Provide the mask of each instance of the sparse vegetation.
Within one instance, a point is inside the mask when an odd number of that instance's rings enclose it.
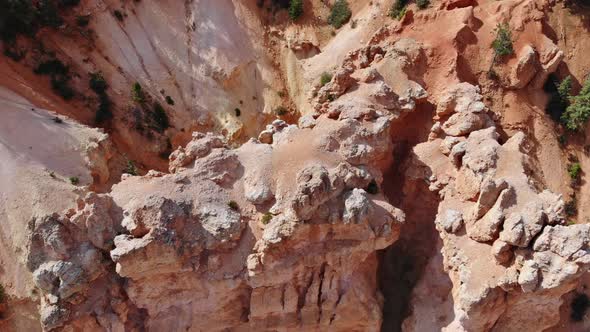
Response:
[[[113,13],[114,17],[119,21],[122,22],[124,20],[124,16],[122,12],[119,10],[114,10]]]
[[[155,103],[154,108],[152,113],[152,117],[156,126],[156,130],[161,133],[165,130],[170,127],[170,124],[168,116],[164,109],[159,103]]]
[[[416,0],[416,4],[419,9],[425,9],[430,5],[430,1],[428,0]]]
[[[332,74],[327,72],[323,72],[320,78],[320,87],[322,87],[328,83],[332,80]]]
[[[52,59],[47,61],[41,62],[34,70],[35,73],[39,75],[46,75],[50,76],[50,79],[52,90],[66,100],[72,99],[75,93],[73,89],[69,85],[69,67],[62,62],[58,59]]]
[[[264,214],[261,220],[261,222],[265,225],[266,225],[272,220],[273,216],[273,214],[269,212],[268,212]]]
[[[137,82],[135,82],[132,86],[131,92],[131,96],[133,101],[139,103],[143,103],[145,102],[145,98],[141,85]]]
[[[73,177],[69,177],[69,180],[72,185],[78,185],[79,183],[79,178],[75,176],[71,176]]]
[[[167,95],[165,98],[165,100],[167,104],[172,106],[176,104],[175,103],[171,96]]]
[[[390,10],[389,15],[392,19],[395,19],[400,20],[405,15],[407,8],[408,0],[396,0],[393,4]]]
[[[352,15],[352,13],[346,0],[336,0],[331,10],[331,12],[328,18],[328,23],[337,29],[338,29],[348,22]]]
[[[568,167],[568,173],[570,177],[571,181],[571,186],[574,187],[578,186],[581,180],[582,170],[581,166],[579,162],[573,162],[575,163],[571,163]]]
[[[64,121],[60,118],[56,116],[53,118],[53,120],[54,122],[58,124],[64,123],[62,122]]]
[[[235,211],[238,211],[239,210],[239,206],[237,202],[233,200],[229,201],[228,204],[229,208]]]
[[[90,16],[88,15],[78,15],[76,18],[76,22],[77,26],[81,27],[85,27],[89,24],[90,18]]]
[[[0,284],[0,303],[3,303],[7,300],[7,296],[4,288],[2,284]]]
[[[374,195],[379,193],[379,187],[375,180],[373,178],[369,184],[366,189],[366,193],[367,192]]]
[[[125,168],[123,171],[124,173],[136,176],[138,175],[138,171],[136,166],[134,162],[131,160],[127,160],[127,163]]]
[[[241,115],[241,111],[240,108],[235,108],[234,111],[236,117],[239,117]]]
[[[571,199],[564,204],[564,209],[567,216],[572,217],[576,215],[577,215],[577,200],[575,196],[574,195]]]
[[[69,77],[65,76],[53,76],[51,79],[51,86],[53,91],[64,99],[69,100],[73,98],[75,94],[74,90],[69,86]]]
[[[579,131],[583,129],[590,118],[590,79],[587,79],[584,84],[580,92],[577,96],[569,98],[569,104],[561,117],[562,122],[568,130],[575,131]]]
[[[590,306],[590,300],[586,294],[582,293],[578,293],[572,300],[571,305],[571,314],[570,316],[572,321],[576,321],[577,322],[582,321],[585,315],[587,310]]]
[[[283,106],[279,106],[274,109],[274,113],[278,116],[283,116],[287,114],[288,113],[288,109]]]
[[[512,36],[510,28],[506,22],[502,24],[498,24],[496,28],[496,38],[491,45],[495,52],[495,57],[502,57],[510,55],[514,53],[513,47]]]
[[[351,21],[350,25],[352,29],[355,29],[357,26],[357,20],[355,19],[356,20],[351,20]]]
[[[554,121],[560,121],[569,104],[569,100],[571,96],[572,82],[571,76],[567,77],[559,83],[557,78],[552,73],[549,77],[544,86],[544,91],[549,94],[549,99],[545,110],[547,114],[549,114]]]
[[[96,72],[98,73],[91,73],[90,75],[89,86],[92,90],[98,94],[101,94],[105,92],[108,86],[104,78],[100,72]]]
[[[297,19],[302,15],[304,10],[303,5],[303,0],[290,0],[289,9],[289,15],[292,20],[296,20]]]

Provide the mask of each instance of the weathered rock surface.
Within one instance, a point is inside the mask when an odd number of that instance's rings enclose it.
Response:
[[[447,315],[451,306],[453,318],[440,322],[437,328],[450,331],[497,331],[542,330],[555,325],[561,317],[555,308],[560,305],[563,295],[575,288],[580,276],[590,267],[589,247],[590,235],[587,225],[565,226],[564,202],[559,195],[537,189],[527,175],[531,173],[523,132],[516,134],[503,144],[498,143],[499,136],[494,127],[473,126],[470,115],[458,118],[456,114],[476,114],[486,116],[486,110],[464,101],[463,97],[478,90],[463,83],[456,87],[449,87],[449,93],[438,106],[439,114],[445,114],[447,120],[442,122],[442,127],[470,128],[464,131],[446,132],[447,138],[436,138],[426,143],[418,144],[414,149],[414,165],[408,175],[418,177],[430,173],[425,179],[431,183],[430,188],[438,192],[441,198],[436,224],[442,241],[440,249],[444,259],[443,266],[452,284],[445,304],[438,309],[419,295],[422,288],[433,288],[438,282],[435,275],[425,273],[411,304],[418,313],[424,305],[436,315]],[[462,136],[462,154],[444,155],[455,140],[448,136]],[[404,331],[420,331],[420,317],[410,316],[404,324]],[[477,95],[473,100],[482,100]]]

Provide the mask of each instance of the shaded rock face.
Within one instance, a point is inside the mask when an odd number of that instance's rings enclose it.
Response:
[[[466,130],[448,132],[433,131],[429,141],[416,145],[411,163],[428,171],[428,176],[424,178],[441,198],[435,223],[441,239],[440,248],[442,258],[432,257],[432,264],[442,264],[445,273],[424,274],[415,291],[411,304],[414,314],[407,318],[402,326],[405,331],[422,331],[433,328],[452,331],[495,331],[542,330],[555,325],[561,317],[555,309],[562,304],[562,296],[576,287],[580,277],[588,268],[588,225],[565,226],[564,203],[560,196],[546,190],[540,191],[527,176],[532,172],[524,133],[517,133],[503,144],[498,141],[499,136],[485,109],[471,107],[461,99],[466,95],[475,94],[474,100],[480,99],[474,87],[463,83],[451,88],[438,106],[442,128],[458,127]],[[472,126],[472,116],[454,117],[461,113],[476,114],[483,119],[480,126]],[[435,323],[417,316],[426,312],[437,317],[448,317]],[[441,292],[440,303],[425,296],[427,290]],[[410,168],[408,176],[418,178],[426,175]],[[461,144],[461,152],[453,155],[452,151]],[[452,286],[441,281],[447,274]],[[458,142],[449,150],[450,142]]]

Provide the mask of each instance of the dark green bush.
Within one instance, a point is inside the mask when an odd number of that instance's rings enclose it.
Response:
[[[71,184],[75,185],[79,184],[79,178],[74,176],[70,177],[69,176],[69,180]]]
[[[366,189],[366,193],[367,192],[374,195],[375,194],[379,193],[379,187],[375,180],[372,180],[369,184]]]
[[[64,99],[69,100],[73,98],[75,94],[73,89],[69,86],[69,78],[64,76],[52,76],[51,79],[51,86],[53,91]]]
[[[54,3],[50,0],[39,0],[37,4],[38,19],[40,26],[47,26],[55,28],[59,27],[63,22],[62,18],[58,14],[57,8]]]
[[[569,165],[567,170],[571,180],[571,185],[572,187],[576,187],[579,183],[581,179],[582,170],[581,165],[579,162],[574,162]]]
[[[579,131],[583,129],[590,118],[590,79],[587,79],[584,84],[580,92],[577,96],[569,98],[569,104],[561,117],[562,122],[566,128],[572,131]]]
[[[228,202],[228,205],[232,210],[237,211],[239,210],[239,206],[237,202],[232,200]]]
[[[579,322],[583,320],[586,312],[590,306],[590,300],[586,294],[582,293],[578,293],[573,299],[571,303],[571,316],[572,321]]]
[[[105,92],[108,86],[105,79],[104,78],[100,72],[96,72],[98,73],[92,73],[90,74],[89,85],[90,89],[91,89],[98,94],[101,94]]]
[[[31,34],[34,30],[34,24],[36,16],[36,11],[30,0],[2,0],[0,3],[0,36],[5,41],[13,40],[19,34]]]
[[[328,18],[328,23],[337,29],[346,23],[352,17],[352,13],[346,0],[336,0],[333,6],[330,14]]]
[[[76,24],[80,27],[86,27],[89,23],[90,19],[90,15],[78,15],[76,18]]]
[[[4,288],[3,285],[0,284],[0,303],[4,303],[7,299],[7,296]]]
[[[416,4],[419,9],[425,9],[430,5],[430,1],[428,0],[416,0]]]
[[[497,24],[496,31],[497,35],[495,40],[493,41],[492,46],[494,50],[496,55],[501,57],[513,54],[514,53],[513,46],[512,37],[509,25],[506,23],[502,24]]]
[[[292,20],[295,20],[299,18],[303,13],[303,0],[290,0],[289,9],[289,15]]]
[[[168,105],[175,105],[175,103],[171,96],[167,96],[166,95],[165,100]]]
[[[241,112],[240,108],[235,108],[234,111],[236,117],[237,117],[241,116]]]
[[[124,16],[122,12],[119,10],[115,10],[114,9],[113,14],[118,21],[122,22],[124,20]]]
[[[266,225],[272,220],[273,216],[273,214],[269,212],[268,212],[264,214],[261,220],[261,222],[265,225]]]
[[[145,98],[141,85],[137,82],[135,82],[132,86],[131,92],[132,100],[135,102],[139,103],[143,103],[145,102]]]
[[[328,83],[332,80],[332,74],[327,72],[323,72],[320,78],[320,87],[322,87]]]
[[[389,15],[392,19],[395,19],[400,20],[405,15],[407,8],[408,0],[395,0],[390,10]]]
[[[41,75],[67,75],[69,71],[69,67],[64,64],[64,63],[57,59],[53,59],[40,63],[34,70],[35,73]]]
[[[274,113],[279,116],[282,116],[287,114],[288,113],[288,109],[283,106],[279,106],[274,109]]]
[[[154,108],[152,113],[152,117],[156,126],[156,130],[159,132],[163,132],[165,130],[170,127],[169,119],[164,109],[159,103],[155,103]]]
[[[123,171],[124,173],[129,174],[134,176],[138,175],[137,167],[136,167],[135,163],[131,160],[127,160],[127,163],[125,168]]]
[[[545,110],[547,114],[549,114],[554,121],[560,121],[563,114],[566,110],[569,104],[569,100],[571,96],[572,80],[571,76],[566,77],[563,81],[559,83],[557,78],[552,74],[545,83],[544,87],[544,91],[549,94],[549,98]]]

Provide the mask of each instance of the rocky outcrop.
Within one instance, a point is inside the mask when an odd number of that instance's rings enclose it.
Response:
[[[450,303],[434,308],[427,298],[421,296],[421,288],[430,289],[440,287],[441,274],[425,274],[411,303],[417,312],[430,309],[436,316],[447,315],[452,306],[453,319],[439,322],[438,329],[457,331],[495,331],[542,330],[555,325],[560,319],[559,313],[553,309],[560,305],[564,294],[575,288],[579,278],[589,267],[588,243],[590,239],[587,225],[565,225],[564,204],[560,196],[539,188],[527,175],[532,172],[525,137],[520,131],[501,145],[499,135],[482,103],[476,87],[463,83],[450,89],[436,109],[442,130],[435,130],[429,141],[414,147],[414,158],[408,172],[411,177],[428,181],[432,190],[438,192],[441,198],[435,223],[441,238],[440,250],[444,259],[442,264],[452,284],[445,301]],[[419,317],[409,316],[404,324],[404,331],[422,331],[428,321],[421,321]],[[473,108],[468,99],[480,104]]]
[[[326,114],[314,120],[315,128],[301,128],[277,120],[268,126],[273,138],[270,142],[251,141],[236,149],[229,149],[222,138],[214,135],[195,133],[190,143],[170,155],[170,175],[152,171],[144,177],[125,175],[109,194],[88,194],[77,202],[77,206],[63,213],[34,218],[29,224],[26,252],[27,265],[40,296],[40,318],[44,331],[68,328],[123,330],[135,326],[153,330],[173,330],[278,329],[379,330],[381,322],[381,299],[376,290],[377,251],[397,240],[404,213],[389,204],[378,190],[394,147],[389,139],[390,114],[376,112],[370,119],[330,119]]]

